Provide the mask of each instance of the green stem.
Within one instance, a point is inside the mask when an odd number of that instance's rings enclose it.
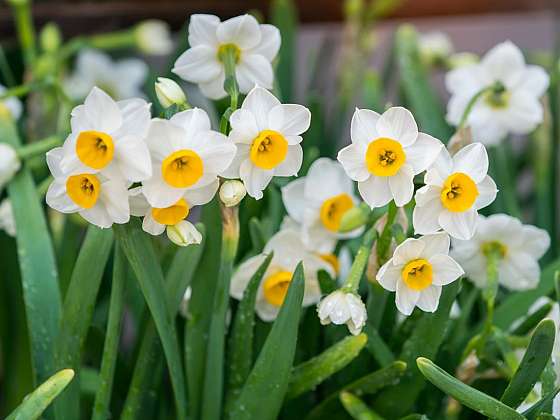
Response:
[[[491,250],[486,253],[487,273],[487,285],[483,292],[483,297],[486,303],[487,309],[486,319],[484,325],[483,336],[487,337],[491,335],[493,326],[493,320],[495,300],[498,288],[498,272],[497,267],[499,260],[499,256],[496,251]]]
[[[24,61],[29,70],[29,68],[35,59],[36,51],[35,32],[31,12],[31,0],[9,0],[13,10],[18,37],[23,51]]]
[[[7,86],[10,87],[15,85],[15,78],[12,71],[5,54],[3,47],[0,44],[0,71]]]
[[[227,134],[228,121],[231,114],[236,110],[238,105],[239,89],[235,74],[238,52],[237,47],[232,45],[230,46],[226,46],[219,54],[219,59],[223,62],[225,74],[224,89],[230,97],[230,106],[223,115],[220,124],[220,130],[223,134]]]
[[[380,267],[387,261],[392,238],[392,227],[394,223],[398,209],[394,201],[390,201],[387,213],[387,220],[383,230],[379,238],[377,245],[377,258]]]
[[[52,85],[52,82],[48,80],[42,80],[44,81],[26,83],[21,85],[15,86],[4,91],[0,96],[0,101],[12,97],[22,97],[28,94],[33,91],[39,90]]]
[[[497,85],[493,84],[483,88],[476,93],[469,101],[463,113],[460,121],[457,127],[457,131],[461,130],[465,125],[472,110],[474,106],[483,95],[497,88]]]
[[[377,232],[374,226],[364,235],[362,243],[357,253],[348,276],[342,288],[343,291],[356,293],[359,287],[360,281],[368,261],[373,243],[377,237]]]
[[[521,212],[516,196],[515,185],[513,181],[515,178],[510,169],[511,164],[514,160],[513,154],[507,142],[498,147],[493,147],[491,150],[492,162],[495,166],[495,170],[497,174],[497,180],[499,188],[501,188],[501,194],[505,208],[508,214],[515,217],[520,218]]]
[[[134,30],[127,30],[123,31],[100,34],[87,37],[82,36],[71,39],[59,50],[59,59],[63,60],[68,58],[84,48],[92,48],[106,50],[123,49],[130,48],[136,45],[136,40]]]
[[[53,148],[62,145],[62,140],[60,137],[55,135],[56,136],[50,136],[42,140],[31,143],[23,146],[17,149],[17,153],[20,159],[27,159],[32,158],[36,156],[41,155],[47,152]]]

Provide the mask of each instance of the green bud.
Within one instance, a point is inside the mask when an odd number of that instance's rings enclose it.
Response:
[[[48,22],[42,29],[40,35],[40,43],[42,50],[48,53],[52,53],[57,51],[61,44],[62,38],[59,27],[54,22]]]
[[[366,204],[362,203],[360,206],[356,206],[344,213],[342,217],[339,229],[339,232],[344,233],[351,231],[360,227],[367,223],[370,212],[370,210]]]

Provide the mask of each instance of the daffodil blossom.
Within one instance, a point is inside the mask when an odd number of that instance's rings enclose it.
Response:
[[[282,188],[282,198],[287,211],[291,218],[302,226],[302,238],[306,245],[314,247],[320,252],[329,253],[339,238],[349,238],[359,236],[363,231],[362,227],[348,233],[342,234],[338,232],[342,218],[347,211],[359,204],[359,199],[355,196],[353,183],[346,175],[343,167],[336,161],[326,158],[322,158],[315,161],[310,167],[306,177],[301,177],[291,182]]]
[[[411,314],[415,306],[426,312],[435,312],[439,304],[442,287],[458,279],[464,272],[457,262],[449,256],[450,238],[446,233],[431,234],[415,239],[411,238],[407,239],[396,248],[392,258],[383,265],[377,274],[377,280],[384,289],[391,291],[396,291],[396,305],[399,311],[407,316]]]
[[[150,206],[142,191],[142,187],[136,187],[129,190],[130,213],[134,216],[143,217],[142,227],[144,231],[152,235],[159,235],[164,232],[167,226],[173,226],[177,224],[188,217],[191,209],[196,206],[205,204],[212,200],[219,186],[219,182],[217,178],[213,183],[205,187],[198,189],[190,189],[186,190],[183,196],[170,206],[163,208],[158,208]]]
[[[0,117],[3,113],[2,110],[7,110],[12,118],[16,121],[21,116],[23,109],[22,103],[20,101],[17,97],[9,97],[0,101]],[[0,84],[0,96],[6,92],[6,87]]]
[[[351,292],[346,292],[339,289],[325,297],[318,305],[317,310],[322,325],[327,325],[331,323],[338,325],[346,324],[351,334],[358,335],[361,331],[367,319],[367,313],[366,308],[360,297],[356,294]]]
[[[170,120],[154,119],[150,126],[147,138],[152,160],[153,176],[143,182],[143,193],[152,207],[163,208],[174,205],[190,191],[196,190],[202,195],[204,188],[209,196],[216,192],[216,184],[217,178],[230,164],[235,154],[236,147],[226,136],[211,129],[210,120],[205,111],[195,108],[175,114]]]
[[[240,178],[245,185],[248,194],[257,199],[263,198],[263,191],[274,176],[290,176],[297,175],[303,161],[303,151],[300,145],[302,139],[301,135],[309,128],[311,115],[308,109],[301,105],[295,104],[281,104],[277,98],[265,89],[256,86],[246,97],[240,109],[236,110],[231,116],[230,121],[232,128],[229,137],[237,146],[237,153],[229,168],[222,175],[227,178]]]
[[[102,89],[114,99],[117,100],[129,99],[135,97],[143,97],[142,89],[148,73],[148,66],[141,60],[134,58],[129,58],[116,61],[113,61],[110,56],[100,51],[88,49],[80,52],[77,58],[74,72],[65,80],[64,85],[66,91],[71,98],[78,100],[82,100],[88,95],[92,88],[96,86]]]
[[[409,202],[413,196],[414,186],[413,180],[414,176],[426,170],[434,161],[443,146],[440,141],[427,134],[419,133],[415,120],[409,111],[401,107],[394,107],[387,110],[381,115],[373,111],[365,109],[356,109],[351,122],[351,144],[338,152],[338,159],[351,179],[358,182],[358,188],[361,196],[370,207],[382,207],[394,199],[397,206],[403,206]]]
[[[494,47],[477,63],[460,67],[449,72],[446,76],[446,86],[451,95],[447,108],[447,121],[458,126],[469,103],[477,93],[486,88],[488,89],[475,103],[468,116],[467,123],[471,128],[473,137],[488,145],[496,144],[509,133],[518,134],[528,134],[543,120],[543,108],[539,100],[549,86],[549,77],[542,67],[534,65],[527,65],[521,51],[509,40]]]
[[[275,26],[267,24],[259,24],[253,16],[249,15],[238,16],[221,22],[217,16],[205,14],[196,14],[191,16],[188,31],[188,39],[190,48],[178,58],[172,71],[185,80],[197,84],[205,96],[212,99],[219,99],[227,96],[224,88],[225,72],[222,54],[228,49],[234,51],[235,57],[235,76],[241,92],[248,93],[255,84],[272,90],[274,77],[271,63],[278,53],[281,41],[279,31]]]
[[[62,162],[64,154],[63,148],[59,147],[51,150],[46,155],[47,163],[54,180],[49,186],[46,196],[46,202],[52,208],[63,213],[78,213],[89,222],[101,228],[110,228],[113,223],[122,224],[129,222],[129,206],[127,188],[127,184],[124,179],[114,178],[109,179],[100,173],[88,172],[70,174],[62,170]]]
[[[473,143],[461,149],[452,158],[446,149],[442,149],[440,155],[434,164],[426,173],[424,179],[425,186],[418,190],[415,197],[416,203],[413,213],[413,222],[415,233],[420,234],[434,233],[442,228],[454,238],[466,240],[471,238],[476,230],[478,210],[487,206],[493,202],[496,197],[497,189],[495,182],[487,175],[488,167],[488,158],[486,150],[481,143]]]
[[[550,238],[548,232],[531,225],[524,225],[516,218],[503,214],[496,214],[488,217],[478,216],[478,226],[474,237],[468,241],[453,239],[452,256],[464,267],[467,277],[479,287],[484,288],[487,282],[486,256],[488,252],[498,252],[498,283],[511,290],[524,290],[536,287],[540,278],[540,268],[538,262],[550,246]]]
[[[150,105],[142,99],[132,99],[116,102],[101,89],[94,87],[83,103],[72,110],[71,125],[72,131],[65,141],[63,147],[63,157],[60,163],[61,170],[71,175],[85,173],[99,173],[108,178],[115,178],[124,179],[131,182],[138,182],[151,177],[152,171],[149,151],[145,139],[150,119]]]
[[[259,286],[255,308],[258,315],[262,320],[268,322],[275,319],[285,298],[294,270],[299,262],[303,261],[305,280],[305,289],[303,301],[303,306],[309,306],[315,304],[319,301],[321,294],[316,274],[320,270],[325,270],[334,276],[331,266],[317,256],[307,251],[298,233],[292,230],[282,230],[273,236],[266,245],[262,254],[249,258],[238,267],[232,278],[230,288],[230,295],[234,298],[240,300],[252,276],[270,252],[275,252],[270,265],[264,275],[263,280]]]

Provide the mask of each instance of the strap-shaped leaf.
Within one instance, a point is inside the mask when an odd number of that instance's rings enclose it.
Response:
[[[539,323],[532,336],[526,352],[518,368],[503,394],[501,398],[502,402],[513,408],[517,408],[525,399],[539,379],[550,357],[553,348],[555,335],[555,326],[553,321],[549,319],[545,319]]]
[[[344,391],[339,394],[339,399],[343,406],[351,417],[356,420],[383,420],[383,418],[376,413],[362,401],[362,400],[351,393],[346,391]]]
[[[552,392],[548,394],[528,409],[523,414],[527,420],[533,420],[538,419],[539,415],[544,411],[551,405],[553,401],[556,396],[560,391],[560,386]]]
[[[465,384],[452,376],[428,359],[421,357],[417,358],[417,365],[421,373],[433,384],[441,390],[466,406],[479,413],[492,419],[501,420],[524,420],[523,416],[510,407],[480,391]]]
[[[65,369],[55,374],[42,384],[24,399],[22,403],[5,419],[8,420],[33,420],[39,418],[44,411],[51,403],[64,389],[70,382],[74,376],[74,371],[70,369]]]
[[[296,48],[295,44],[296,40],[297,22],[296,9],[293,0],[274,0],[271,5],[271,19],[273,24],[280,30],[282,42],[279,53],[278,67],[276,73],[282,99],[284,103],[292,101],[293,95],[292,93],[294,86],[293,76],[294,72],[294,64]]]
[[[137,278],[149,308],[162,343],[168,366],[175,398],[178,419],[186,419],[186,396],[183,370],[174,320],[170,313],[164,292],[164,281],[162,272],[149,237],[141,229],[137,220],[133,220],[126,225],[114,226],[115,234]]]
[[[276,419],[285,396],[290,378],[296,345],[299,319],[301,312],[304,290],[304,276],[302,263],[299,263],[295,270],[284,302],[254,366],[238,398],[233,404],[230,417],[237,420],[253,419],[266,420]]]
[[[367,343],[367,335],[362,333],[356,336],[349,336],[336,343],[325,351],[313,358],[297,366],[293,369],[289,387],[286,398],[294,398],[314,388],[332,375],[342,369],[356,357]]]

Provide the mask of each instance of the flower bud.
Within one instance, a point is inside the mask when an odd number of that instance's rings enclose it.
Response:
[[[16,152],[13,147],[5,143],[0,143],[0,188],[10,181],[11,179],[20,168],[21,164]]]
[[[174,81],[170,79],[162,77],[158,77],[155,86],[155,91],[158,99],[163,108],[168,108],[175,104],[178,105],[186,105],[186,97],[183,91],[179,85]]]
[[[449,57],[448,64],[451,69],[459,68],[461,67],[478,63],[480,59],[476,54],[467,52],[453,54]]]
[[[361,227],[367,222],[370,211],[366,204],[362,203],[360,206],[356,206],[347,211],[343,214],[339,228],[339,232],[346,233]]]
[[[61,36],[59,27],[53,22],[48,22],[42,29],[40,35],[40,43],[43,51],[50,53],[57,51],[61,44]]]
[[[232,207],[238,205],[245,196],[247,191],[242,181],[236,180],[228,180],[223,183],[220,189],[219,194],[221,200],[226,207]]]
[[[447,58],[453,53],[453,44],[447,35],[442,32],[435,31],[419,35],[419,49],[422,60],[429,65],[436,65],[444,63]]]
[[[10,199],[4,199],[0,204],[0,229],[5,231],[9,236],[15,237],[16,233],[16,227],[15,220],[11,203]]]
[[[194,244],[200,244],[202,240],[202,235],[196,228],[193,224],[185,220],[183,220],[175,225],[167,226],[166,232],[169,239],[174,243],[179,246],[183,247]]]
[[[361,331],[367,320],[367,311],[365,306],[360,297],[354,293],[350,292],[346,292],[341,289],[339,289],[326,296],[319,304],[317,308],[319,318],[322,325],[327,325],[331,323],[338,325],[346,324],[351,334],[358,335]]]
[[[135,27],[135,34],[136,42],[139,49],[146,54],[155,55],[166,55],[171,53],[173,48],[173,43],[171,36],[169,25],[163,21],[157,20],[146,20]]]

